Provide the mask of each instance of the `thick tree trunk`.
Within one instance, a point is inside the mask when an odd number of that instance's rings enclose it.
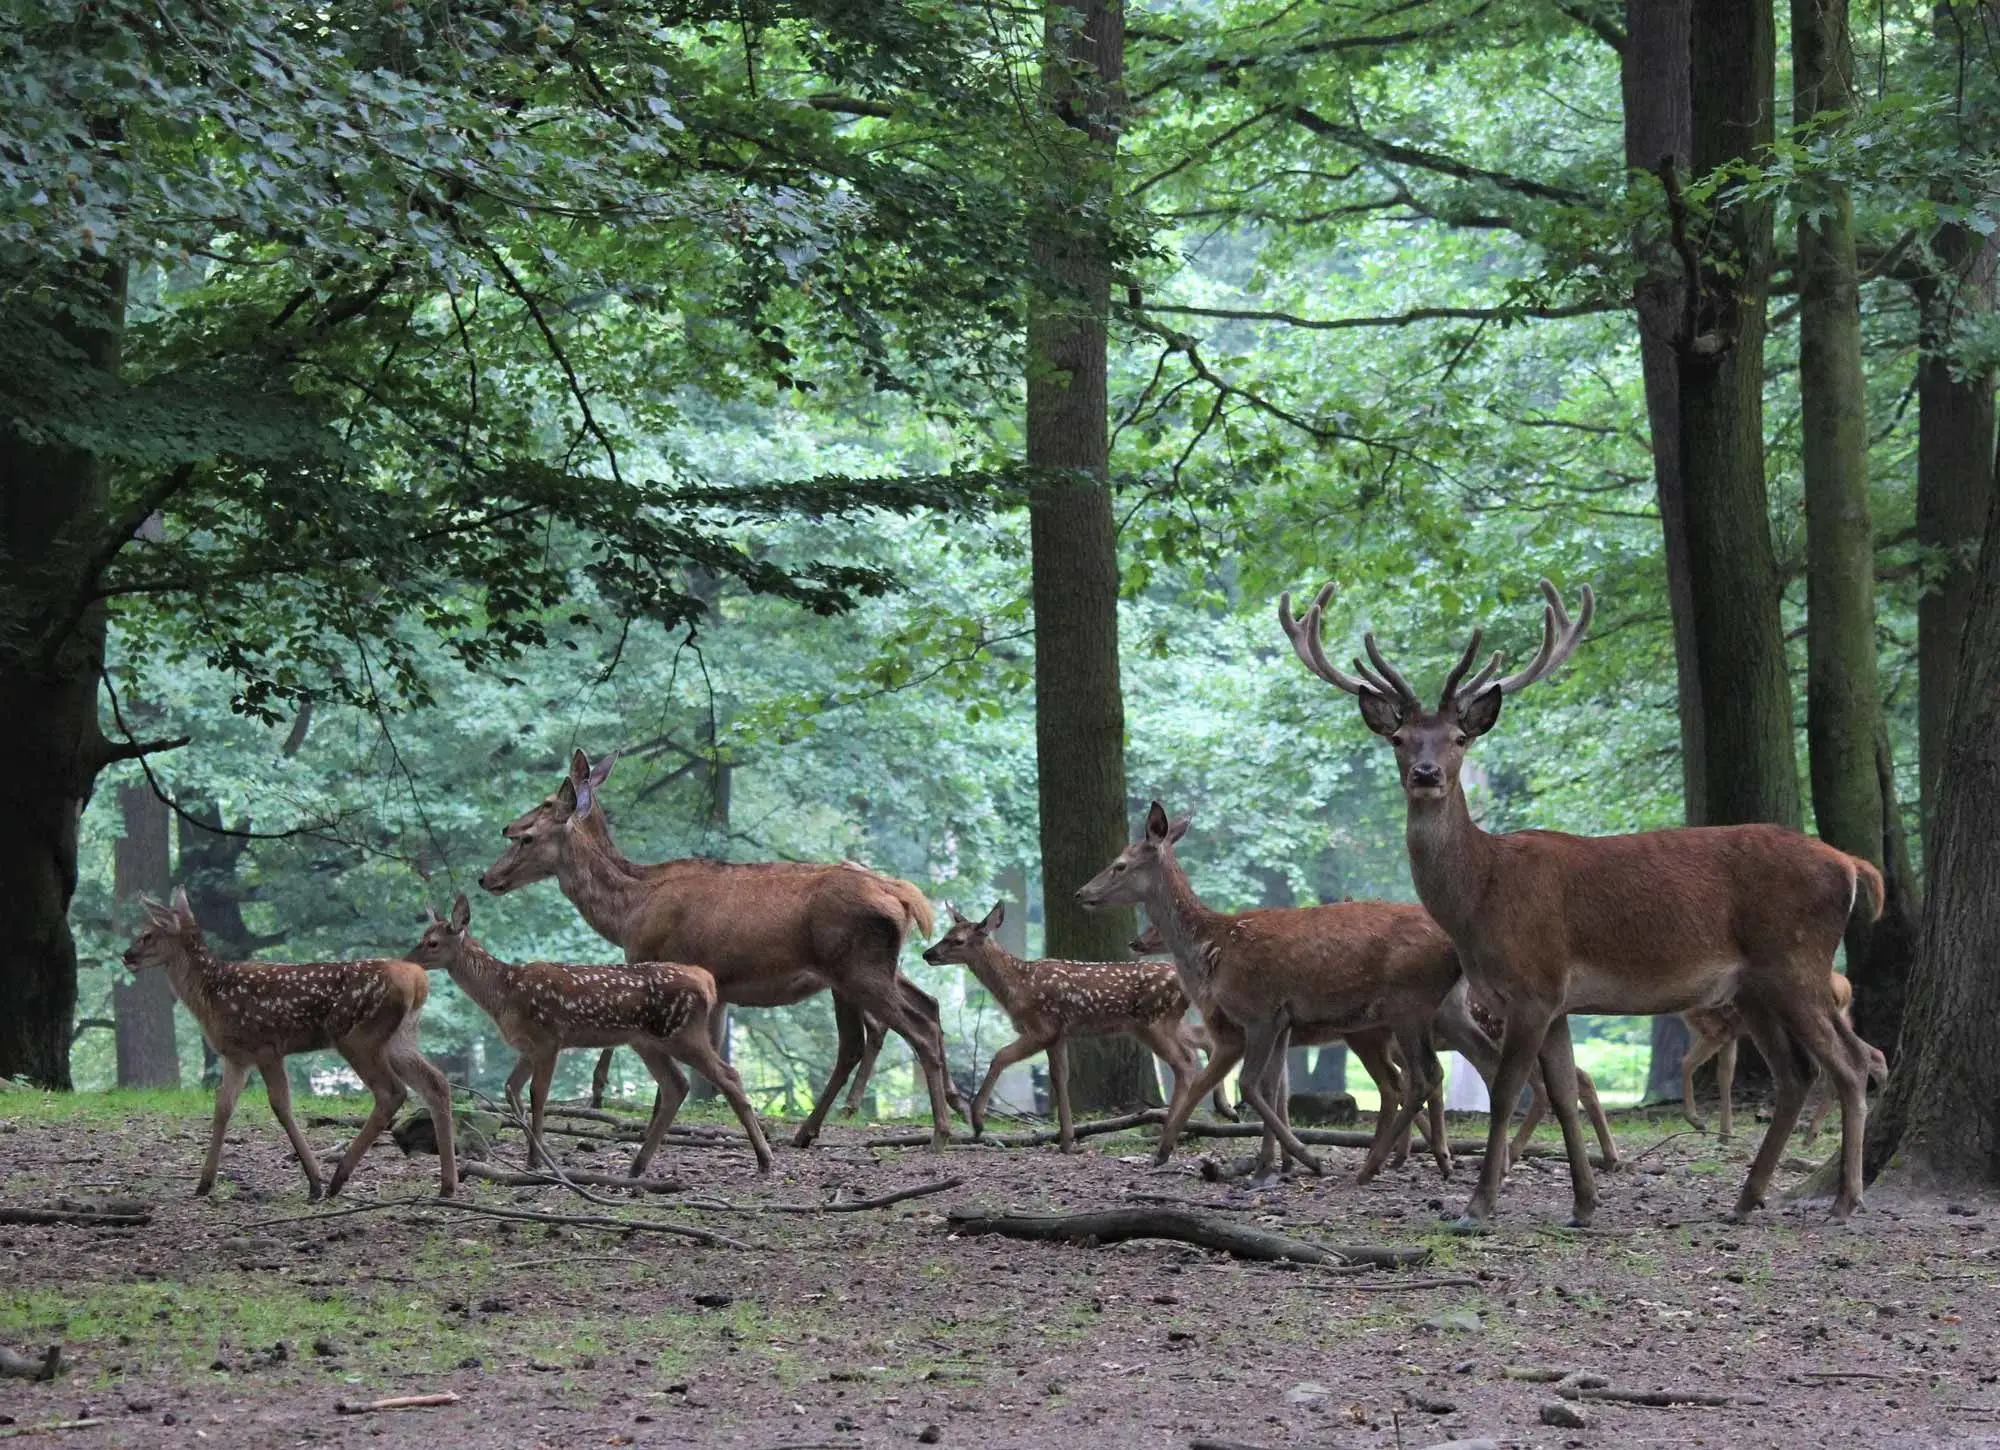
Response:
[[[2000,910],[2000,852],[1992,847],[1993,822],[2000,819],[2000,736],[1992,727],[2000,712],[2000,508],[1989,514],[1963,641],[1938,782],[1932,865],[1923,920],[1922,947],[1907,987],[1902,1056],[1877,1111],[1870,1115],[1867,1160],[1871,1177],[1885,1166],[1918,1185],[2000,1185],[2000,1054],[1992,1050],[2000,1032]]]
[[[1705,225],[1683,227],[1689,251],[1705,242],[1693,306],[1677,340],[1681,462],[1686,491],[1690,573],[1703,717],[1704,788],[1707,819],[1715,823],[1770,821],[1797,826],[1801,813],[1780,607],[1780,580],[1771,539],[1762,429],[1763,350],[1773,214],[1768,203],[1724,195]],[[1694,0],[1690,28],[1691,165],[1696,174],[1762,155],[1772,136],[1774,41],[1770,0]]]
[[[67,914],[77,881],[78,821],[107,753],[96,710],[106,628],[102,607],[72,608],[90,585],[91,561],[108,525],[108,490],[101,465],[77,450],[33,442],[20,430],[38,420],[0,419],[0,599],[0,718],[10,722],[14,743],[6,772],[0,772],[0,815],[9,825],[0,836],[0,899],[8,902],[8,927],[0,943],[0,1073],[64,1091],[70,1087],[69,1051],[76,994],[76,955]],[[107,373],[118,369],[125,282],[122,265],[79,271],[70,298],[78,313],[58,319],[34,319],[60,331]]]
[[[243,836],[224,834],[219,808],[211,801],[197,801],[187,807],[190,822],[184,822],[180,835],[179,874],[211,949],[226,960],[250,959],[258,945],[242,913],[247,888],[240,879],[239,867],[250,841]],[[220,1061],[204,1037],[202,1081],[211,1085],[220,1078]]]
[[[1675,652],[1685,820],[1692,825],[1706,822],[1705,749],[1686,497],[1680,453],[1680,399],[1675,344],[1684,310],[1685,278],[1664,216],[1634,231],[1633,246],[1644,267],[1635,291],[1643,377]],[[1627,171],[1656,178],[1664,162],[1685,173],[1692,150],[1689,84],[1689,0],[1627,0],[1627,40],[1620,60]]]
[[[1676,1014],[1663,1014],[1654,1016],[1652,1023],[1649,1067],[1642,1101],[1647,1104],[1680,1102],[1682,1095],[1682,1066],[1691,1043],[1689,1030],[1683,1018]]]
[[[119,1087],[179,1086],[179,1068],[172,987],[164,971],[148,971],[124,976],[113,987],[117,1078]],[[121,785],[117,792],[123,828],[114,850],[114,897],[128,908],[120,912],[121,926],[141,919],[135,903],[143,895],[166,901],[171,885],[171,817],[167,807],[145,781]]]
[[[1118,568],[1108,477],[1107,334],[1110,277],[1107,215],[1122,89],[1123,17],[1121,0],[1086,0],[1078,6],[1052,6],[1046,11],[1044,101],[1073,131],[1047,183],[1048,199],[1033,221],[1039,275],[1028,318],[1026,452],[1029,466],[1049,472],[1031,494],[1032,597],[1036,620],[1036,729],[1047,955],[1078,960],[1124,960],[1135,923],[1129,910],[1084,913],[1073,893],[1122,849],[1128,838],[1117,620]],[[1072,1102],[1081,1113],[1158,1100],[1157,1082],[1145,1050],[1123,1036],[1078,1040],[1069,1049]]]
[[[1919,604],[1919,763],[1925,832],[1929,835],[1960,646],[1971,599],[1977,543],[1996,494],[1994,379],[1990,369],[1964,370],[1952,354],[1964,343],[1967,325],[1993,309],[1996,246],[1955,223],[1942,229],[1931,242],[1938,273],[1918,286],[1921,346],[1918,370],[1917,534],[1930,564]]]
[[[1884,869],[1890,877],[1886,916],[1879,931],[1857,918],[1847,937],[1848,973],[1855,989],[1855,1020],[1863,1038],[1894,1048],[1912,942],[1907,920],[1912,904],[1877,671],[1873,528],[1868,498],[1866,397],[1851,198],[1844,184],[1819,186],[1798,221],[1801,433],[1807,540],[1808,736],[1812,797],[1818,833],[1829,842]],[[1848,0],[1792,0],[1794,122],[1836,127],[1852,109]]]

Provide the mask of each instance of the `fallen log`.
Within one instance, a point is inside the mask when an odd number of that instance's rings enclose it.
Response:
[[[995,1234],[1022,1239],[1094,1244],[1153,1238],[1179,1241],[1253,1260],[1398,1268],[1419,1265],[1430,1259],[1430,1249],[1320,1245],[1206,1215],[1164,1208],[1128,1208],[1059,1215],[1037,1215],[959,1210],[948,1214],[947,1222],[955,1232],[971,1235]]]
[[[39,1382],[53,1381],[62,1371],[62,1354],[61,1345],[52,1345],[38,1358],[20,1354],[8,1348],[0,1347],[0,1377],[19,1378]]]
[[[52,1421],[0,1427],[0,1439],[21,1437],[43,1433],[96,1427],[108,1423],[107,1419],[99,1417],[85,1417],[70,1420]]]
[[[540,1172],[518,1172],[496,1169],[481,1163],[460,1163],[460,1176],[510,1187],[561,1186],[573,1184],[656,1193],[683,1193],[688,1186],[683,1180],[640,1178],[566,1168],[562,1177]]]
[[[96,1226],[140,1226],[150,1223],[150,1210],[135,1212],[106,1212],[78,1209],[48,1209],[0,1206],[0,1224],[46,1225],[57,1224],[72,1224]]]

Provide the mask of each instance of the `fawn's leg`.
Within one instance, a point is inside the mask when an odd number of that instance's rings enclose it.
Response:
[[[232,1117],[237,1101],[251,1068],[250,1064],[223,1057],[209,1145],[195,1192],[198,1196],[206,1195],[211,1191],[217,1174],[226,1128]]]
[[[707,1078],[730,1104],[743,1125],[761,1174],[769,1174],[773,1167],[772,1153],[754,1109],[745,1092],[739,1074],[724,1060],[705,1034],[686,1033],[673,1045],[680,1058]]]
[[[317,1202],[324,1194],[325,1190],[317,1159],[292,1115],[290,1084],[285,1072],[282,1057],[260,1062],[259,1068],[266,1085],[268,1100],[273,1113],[289,1139],[307,1178],[309,1202]]]

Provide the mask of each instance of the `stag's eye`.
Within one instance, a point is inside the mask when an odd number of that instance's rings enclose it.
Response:
[[[1455,746],[1463,746],[1467,744],[1470,738],[1468,734],[1461,730],[1453,731],[1452,742]]]

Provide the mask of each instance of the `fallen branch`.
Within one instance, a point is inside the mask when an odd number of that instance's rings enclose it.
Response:
[[[106,1419],[98,1417],[87,1417],[64,1421],[47,1421],[33,1424],[12,1426],[0,1428],[0,1439],[13,1438],[48,1432],[95,1427],[108,1423]]]
[[[1358,1292],[1411,1292],[1450,1287],[1480,1287],[1481,1281],[1473,1277],[1459,1276],[1404,1281],[1400,1279],[1370,1282],[1358,1282],[1349,1286]]]
[[[424,1201],[426,1205],[475,1215],[522,1221],[548,1223],[623,1232],[654,1232],[687,1238],[702,1243],[744,1250],[753,1249],[751,1244],[706,1230],[687,1226],[608,1216],[561,1215],[464,1203],[453,1200],[438,1198]]]
[[[1680,1138],[1705,1132],[1703,1130],[1690,1128],[1667,1134],[1634,1155],[1630,1161],[1636,1164],[1660,1148]]]
[[[581,1184],[597,1187],[632,1190],[653,1193],[679,1193],[686,1191],[687,1185],[683,1180],[638,1178],[566,1168],[561,1176],[539,1172],[512,1172],[493,1168],[484,1164],[467,1162],[460,1165],[460,1176],[510,1187],[567,1186]]]
[[[104,1212],[88,1210],[46,1209],[23,1207],[0,1207],[0,1224],[48,1225],[55,1224],[72,1224],[102,1226],[140,1226],[151,1222],[150,1210],[138,1212]]]
[[[1148,1109],[1117,1117],[1075,1124],[1072,1136],[1078,1139],[1116,1133],[1147,1125],[1164,1123],[1164,1110]],[[954,1145],[987,1146],[1008,1149],[1042,1146],[1060,1141],[1059,1129],[1050,1129],[1024,1135],[984,1134],[977,1138],[965,1133],[954,1133],[950,1140]],[[927,1131],[888,1135],[865,1140],[863,1146],[869,1148],[922,1147],[930,1145],[931,1135]]]
[[[1767,1402],[1762,1396],[1736,1396],[1689,1391],[1669,1390],[1638,1391],[1603,1387],[1590,1387],[1557,1383],[1554,1391],[1559,1397],[1570,1400],[1597,1401],[1663,1408],[1684,1405],[1715,1407],[1762,1404]]]
[[[686,1201],[683,1206],[706,1211],[764,1214],[807,1214],[853,1212],[875,1209],[964,1186],[964,1178],[950,1178],[926,1183],[871,1198],[819,1204],[739,1204],[718,1200],[695,1199]]]
[[[447,1391],[435,1393],[395,1396],[364,1403],[350,1404],[344,1401],[337,1401],[335,1407],[336,1413],[349,1415],[445,1406],[459,1403],[461,1398],[457,1393]]]
[[[369,1203],[250,1222],[240,1226],[245,1231],[304,1222],[319,1222],[395,1208],[419,1208],[432,1206],[436,1200],[426,1197],[380,1199]],[[461,1172],[469,1165],[460,1164]]]
[[[1430,1259],[1430,1249],[1320,1245],[1198,1214],[1168,1209],[1110,1209],[1069,1215],[1035,1215],[965,1211],[953,1211],[947,1220],[955,1232],[973,1235],[993,1233],[1014,1238],[1092,1244],[1151,1238],[1175,1240],[1253,1260],[1366,1265],[1394,1268],[1418,1265]]]

